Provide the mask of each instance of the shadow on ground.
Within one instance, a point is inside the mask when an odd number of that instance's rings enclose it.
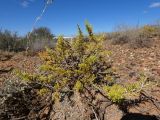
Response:
[[[120,119],[123,120],[160,120],[160,118],[156,117],[157,116],[144,115],[136,113],[129,113],[131,114],[127,114]]]

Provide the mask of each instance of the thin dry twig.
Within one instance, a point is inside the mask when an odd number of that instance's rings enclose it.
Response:
[[[96,120],[100,120],[97,115],[93,107],[91,107],[94,114],[96,118]]]

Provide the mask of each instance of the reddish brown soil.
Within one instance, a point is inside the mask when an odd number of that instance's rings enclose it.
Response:
[[[107,49],[112,51],[113,64],[115,68],[121,77],[122,78],[128,81],[129,81],[135,77],[138,73],[144,73],[153,76],[158,80],[156,81],[160,80],[160,40],[158,39],[154,39],[153,46],[150,48],[145,48],[133,49],[128,47],[130,46],[126,45],[113,45],[107,44]]]
[[[1,84],[5,81],[3,80],[11,79],[12,77],[12,70],[17,69],[23,70],[30,73],[36,72],[36,68],[38,68],[39,63],[40,65],[40,60],[38,56],[26,56],[22,53],[17,53],[12,55],[14,56],[10,59],[5,61],[0,61],[0,84]]]
[[[131,48],[127,45],[115,45],[107,44],[106,47],[108,50],[112,51],[112,53],[113,65],[119,75],[120,75],[122,82],[133,82],[137,80],[138,80],[138,75],[142,73],[143,73],[151,77],[151,79],[160,83],[160,39],[154,39],[153,46],[150,48],[145,48],[133,49]],[[157,109],[153,104],[149,102],[144,102],[146,103],[142,103],[138,106],[136,106],[130,109],[129,111],[132,113],[142,113],[146,115],[160,115],[160,110]],[[160,92],[160,87],[156,87],[149,91],[148,92],[149,94],[160,102]],[[116,120],[119,119],[122,117],[119,115],[111,118],[109,119]],[[160,103],[159,104],[158,106],[160,106]]]

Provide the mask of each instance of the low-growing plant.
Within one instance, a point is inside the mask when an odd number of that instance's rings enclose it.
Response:
[[[160,24],[158,23],[159,24],[155,24],[154,27],[156,30],[156,36],[160,38]]]
[[[155,35],[157,31],[156,27],[148,25],[146,25],[141,28],[141,29],[144,35],[150,37],[154,36]]]
[[[83,94],[89,89],[101,91],[105,94],[107,99],[114,103],[120,103],[124,101],[122,100],[127,99],[127,94],[140,90],[144,87],[139,85],[139,82],[132,85],[124,85],[116,84],[116,76],[113,71],[110,59],[111,51],[106,50],[104,43],[106,39],[101,36],[99,37],[93,34],[92,27],[89,23],[86,23],[86,29],[88,33],[88,39],[84,38],[84,37],[82,32],[78,24],[78,34],[76,38],[72,41],[65,41],[62,36],[59,37],[54,49],[46,48],[46,51],[40,53],[40,57],[43,61],[43,63],[39,69],[39,74],[31,74],[24,72],[17,71],[16,72],[20,79],[24,80],[28,83],[35,83],[42,86],[40,90],[39,89],[39,94],[43,95],[49,92],[52,96],[52,100],[57,101],[61,100],[64,95],[68,95],[68,93],[73,93],[78,92]]]
[[[78,26],[78,34],[74,41],[65,41],[62,36],[59,37],[56,45],[54,49],[47,48],[46,51],[40,53],[40,58],[44,61],[42,65],[39,70],[40,70],[40,74],[37,74],[33,75],[23,72],[17,72],[19,77],[24,80],[28,82],[36,82],[40,84],[45,88],[45,92],[47,91],[46,89],[53,92],[53,98],[61,98],[62,93],[66,92],[75,91],[83,92],[85,87],[92,87],[93,84],[103,84],[108,85],[111,81],[106,79],[111,78],[112,78],[113,74],[111,68],[112,70],[110,63],[110,58],[111,52],[106,50],[104,45],[105,39],[97,37],[93,34],[92,30],[92,26],[88,23],[86,23],[86,30],[88,31],[89,35],[87,41],[84,37],[79,25]],[[42,90],[39,91],[44,91],[44,89]]]
[[[109,98],[110,99],[113,101],[111,102],[120,103],[125,99],[125,94],[126,90],[125,87],[124,87],[121,85],[116,84],[112,86],[104,86],[104,90]]]
[[[113,34],[112,32],[111,38],[112,44],[117,45],[118,44],[122,45],[128,43],[129,39],[128,34],[125,32],[119,33],[121,32],[114,32]]]
[[[138,81],[137,82],[124,84],[123,85],[121,84],[115,84],[111,86],[104,86],[103,89],[110,100],[115,103],[119,104],[123,102],[123,101],[128,99],[129,100],[130,100],[135,97],[139,96],[142,91],[146,89],[148,89],[152,86],[153,88],[153,85],[157,85],[154,83],[154,84],[149,81],[148,82],[148,77],[146,75],[142,74],[141,74]]]

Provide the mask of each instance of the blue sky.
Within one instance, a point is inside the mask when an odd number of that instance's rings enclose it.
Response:
[[[76,25],[79,23],[83,30],[84,20],[88,20],[93,26],[95,32],[99,32],[112,31],[116,26],[121,24],[134,25],[140,24],[141,25],[150,23],[154,23],[155,21],[160,19],[160,0],[54,0],[53,4],[49,6],[44,15],[36,25],[36,27],[43,26],[49,27],[54,34],[59,35],[61,34],[66,36],[70,36],[76,34]],[[25,33],[30,31],[36,18],[41,12],[44,6],[44,0],[1,0],[0,7],[0,27],[3,29],[8,29],[13,31],[17,31],[20,35],[24,35]]]

